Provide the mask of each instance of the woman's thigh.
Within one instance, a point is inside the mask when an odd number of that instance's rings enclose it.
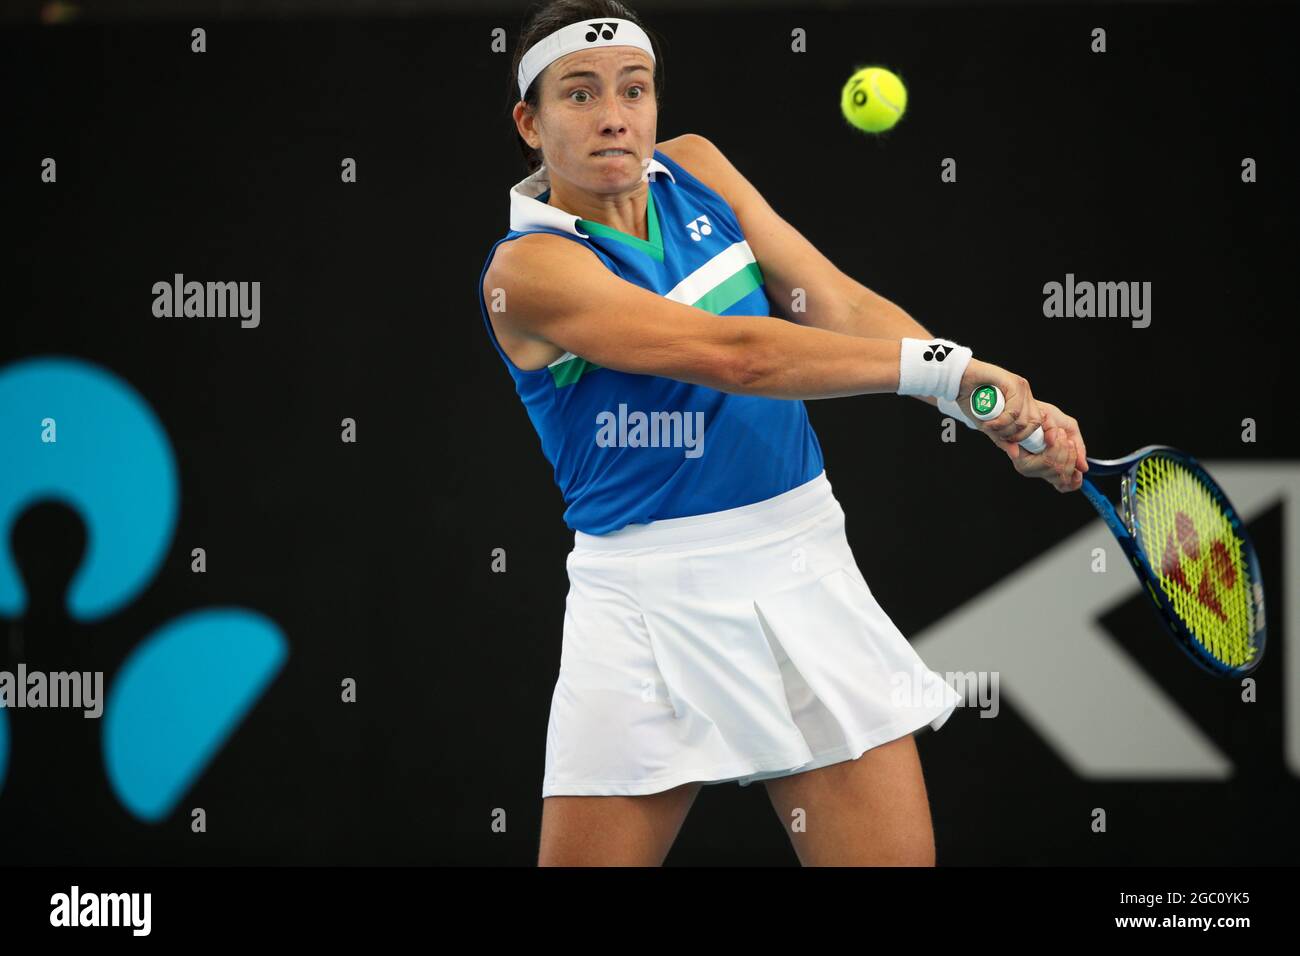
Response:
[[[763,781],[773,805],[788,833],[802,865],[838,865],[857,866],[888,865],[934,866],[935,850],[929,804],[914,737],[910,734],[864,752],[859,758],[788,776]]]
[[[538,861],[538,866],[661,866],[673,843],[702,784],[693,782],[658,793],[638,796],[553,796],[544,798]]]

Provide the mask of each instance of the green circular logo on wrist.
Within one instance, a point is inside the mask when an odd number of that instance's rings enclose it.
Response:
[[[972,409],[976,415],[981,416],[989,414],[996,406],[996,390],[991,386],[986,385],[978,388],[972,393],[970,401]]]

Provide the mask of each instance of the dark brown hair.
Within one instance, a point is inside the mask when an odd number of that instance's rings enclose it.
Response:
[[[629,20],[642,28],[650,39],[654,54],[654,90],[657,106],[662,110],[665,73],[661,40],[639,18],[632,10],[617,0],[543,0],[526,13],[520,37],[511,61],[509,105],[510,113],[519,101],[518,76],[520,61],[534,44],[562,27],[587,20],[615,18]],[[543,164],[542,151],[530,147],[516,129],[516,137],[530,175]],[[539,109],[541,80],[549,67],[532,80],[523,101],[535,112]]]

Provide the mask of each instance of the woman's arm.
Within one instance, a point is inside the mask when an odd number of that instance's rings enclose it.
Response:
[[[484,301],[504,303],[498,318],[517,335],[550,343],[598,365],[630,373],[659,375],[734,393],[788,399],[817,399],[871,393],[894,393],[899,388],[900,342],[895,339],[846,336],[832,331],[797,325],[772,316],[721,316],[671,300],[625,280],[609,270],[588,249],[565,238],[538,233],[500,244],[484,278]]]
[[[746,240],[760,266],[769,298],[776,309],[790,321],[843,334],[887,338],[932,338],[932,334],[903,310],[844,273],[769,205],[764,197],[706,137],[691,133],[660,144],[659,149],[688,169],[693,175],[722,196],[735,213]],[[795,312],[792,306],[796,289],[802,290],[803,310]]]
[[[562,236],[537,233],[500,244],[484,277],[484,301],[503,304],[497,318],[518,336],[544,341],[604,367],[635,374],[658,375],[738,394],[807,400],[875,393],[896,393],[899,387],[901,343],[896,339],[853,336],[793,323],[774,316],[723,316],[674,301],[621,278],[604,266],[591,250]],[[984,424],[1019,440],[1031,434],[1038,420],[1025,413],[1033,402],[1025,380],[997,367],[971,358],[960,386],[967,394],[977,381],[998,385],[1007,397],[1007,410],[995,421]]]
[[[776,213],[759,192],[709,140],[697,134],[686,134],[661,144],[659,148],[724,198],[733,210],[764,277],[764,283],[773,306],[793,323],[872,341],[935,337],[900,307],[843,273],[796,229]],[[984,428],[980,429],[1013,459],[1022,473],[1046,478],[1062,490],[1077,489],[1081,474],[1070,478],[1063,457],[1054,448],[1050,455],[1022,457],[1017,443],[1031,428],[1008,441]],[[1047,422],[1046,409],[1050,408],[1053,421],[1061,430],[1052,429],[1048,437],[1049,445],[1056,437],[1076,453],[1070,455],[1080,472],[1087,469],[1084,445],[1076,422],[1052,406],[1041,407],[1031,398],[1030,420]],[[973,360],[970,369],[984,375],[997,368]],[[791,307],[799,288],[806,310],[795,312]],[[916,396],[934,407],[938,402],[931,396]],[[964,379],[962,398],[968,384]]]
[[[906,337],[927,339],[935,336],[901,308],[841,271],[796,229],[777,214],[758,191],[708,139],[697,134],[685,134],[660,145],[660,149],[721,195],[734,210],[748,243],[763,273],[765,286],[775,308],[789,320],[803,325],[865,338],[900,339]],[[802,289],[806,311],[794,312],[790,307],[796,289]],[[934,406],[934,397],[915,396]]]

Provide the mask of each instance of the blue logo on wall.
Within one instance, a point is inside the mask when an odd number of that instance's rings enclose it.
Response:
[[[40,500],[56,500],[76,510],[86,528],[86,554],[63,599],[70,619],[85,623],[101,620],[130,605],[151,583],[169,552],[179,511],[178,471],[169,437],[148,403],[124,380],[98,365],[72,358],[39,358],[0,367],[0,618],[19,619],[27,609],[27,596],[10,550],[13,527],[21,514]],[[287,640],[275,622],[255,611],[239,607],[209,607],[186,612],[160,625],[131,651],[113,681],[105,702],[101,745],[107,777],[119,802],[137,818],[153,823],[164,819],[201,775],[283,667],[288,654]],[[5,708],[0,707],[0,790],[4,786],[8,766],[21,741],[11,740]]]

